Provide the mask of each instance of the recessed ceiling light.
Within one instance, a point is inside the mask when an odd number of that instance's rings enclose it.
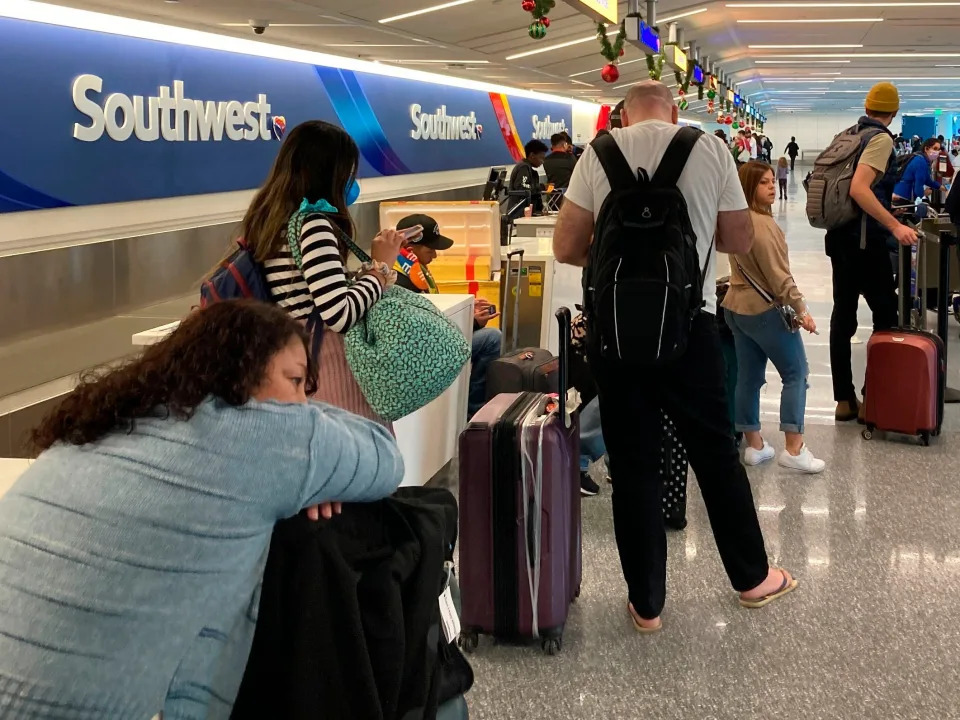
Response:
[[[657,19],[658,24],[672,21],[696,15],[707,11],[708,7],[703,7],[698,9],[660,18],[659,16]]]
[[[861,44],[774,44],[770,45],[749,45],[749,49],[816,49],[843,48],[852,49],[865,47]]]
[[[818,19],[745,19],[737,20],[737,23],[744,24],[770,24],[797,23],[865,23],[882,22],[884,18],[822,18]]]
[[[379,24],[385,24],[402,20],[417,16],[442,10],[449,8],[466,4],[475,0],[454,0],[438,5],[432,6],[390,17],[378,20]]]

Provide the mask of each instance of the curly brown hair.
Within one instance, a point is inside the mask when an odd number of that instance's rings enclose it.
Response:
[[[147,348],[140,356],[118,367],[94,369],[83,374],[80,383],[65,399],[31,434],[32,445],[38,453],[59,442],[81,445],[95,441],[111,431],[132,431],[137,418],[157,415],[158,410],[183,420],[189,419],[198,405],[207,397],[214,396],[235,407],[246,403],[261,384],[271,359],[295,337],[304,344],[308,359],[306,390],[308,395],[316,391],[317,367],[311,355],[309,336],[302,325],[280,307],[252,300],[235,300],[217,303],[191,313],[168,338]]]

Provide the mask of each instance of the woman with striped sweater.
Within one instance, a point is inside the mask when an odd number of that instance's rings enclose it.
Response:
[[[355,179],[360,155],[355,142],[343,129],[322,121],[308,121],[297,126],[287,135],[265,184],[254,198],[242,222],[243,235],[265,270],[267,283],[274,301],[304,323],[312,316],[322,321],[320,350],[318,390],[314,398],[381,422],[364,398],[346,362],[342,337],[382,296],[384,290],[394,284],[397,276],[392,267],[404,238],[394,230],[384,230],[372,240],[371,261],[354,274],[347,269],[348,249],[341,239],[344,234],[352,236],[355,229],[347,210],[360,192]],[[286,237],[287,223],[305,198],[313,203],[324,199],[330,208],[323,214],[311,214],[304,219],[299,240],[303,271],[293,259]]]

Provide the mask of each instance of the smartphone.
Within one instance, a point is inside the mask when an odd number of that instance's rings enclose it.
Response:
[[[492,304],[488,306],[488,315],[492,316],[496,314],[496,306]]]
[[[407,241],[412,241],[420,238],[423,234],[423,228],[420,224],[398,231]]]

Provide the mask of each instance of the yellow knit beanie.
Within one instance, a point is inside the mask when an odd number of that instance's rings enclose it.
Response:
[[[866,110],[881,113],[894,113],[898,111],[900,106],[900,100],[898,90],[892,83],[886,82],[882,82],[873,86],[867,95],[865,105]]]

